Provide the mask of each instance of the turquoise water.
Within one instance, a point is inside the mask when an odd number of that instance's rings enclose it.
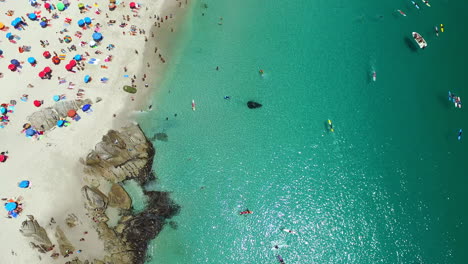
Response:
[[[180,214],[173,219],[179,226],[175,229],[167,226],[149,248],[150,263],[277,263],[276,255],[280,254],[287,263],[465,263],[468,258],[465,223],[468,219],[464,206],[467,200],[464,191],[468,167],[465,141],[457,141],[457,130],[468,127],[464,109],[455,109],[447,100],[448,89],[465,98],[465,63],[467,56],[463,41],[468,31],[465,20],[468,1],[431,1],[431,8],[422,5],[419,12],[407,1],[352,1],[206,0],[195,2],[178,44],[179,51],[163,85],[155,95],[152,112],[141,117],[142,126],[149,136],[157,132],[168,133],[168,142],[157,141],[154,167],[159,179],[151,188],[173,192],[172,196],[182,207]],[[421,33],[430,44],[426,50],[417,49],[410,35],[414,31]],[[255,100],[263,104],[263,108],[252,110],[246,107],[247,100]],[[445,32],[435,37],[433,26],[445,23]],[[329,132],[326,123],[329,118],[334,122],[335,132]],[[247,208],[253,211],[253,215],[241,216],[237,213]],[[297,235],[282,232],[283,227],[297,231]],[[192,98],[197,102],[196,112],[191,109]],[[371,73],[376,70],[377,82],[371,81]],[[396,9],[406,12],[407,18],[397,14]],[[258,69],[265,70],[264,76],[259,76]],[[223,100],[224,95],[230,95],[232,100]],[[272,251],[274,245],[285,246]]]

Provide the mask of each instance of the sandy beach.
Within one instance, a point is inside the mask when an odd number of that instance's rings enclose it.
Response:
[[[139,1],[133,10],[128,2],[117,3],[113,11],[109,10],[109,0],[81,1],[70,0],[62,12],[58,1],[38,1],[34,6],[26,1],[0,1],[1,8],[0,21],[3,25],[0,47],[1,52],[0,65],[2,91],[0,100],[5,110],[0,131],[2,140],[0,152],[4,152],[4,160],[0,165],[2,180],[0,196],[7,199],[21,199],[22,210],[17,217],[8,216],[8,211],[3,208],[0,223],[2,230],[0,237],[4,244],[0,249],[0,253],[3,257],[2,263],[64,263],[76,257],[91,261],[102,258],[106,253],[94,227],[95,223],[87,216],[80,187],[87,183],[83,173],[83,166],[80,162],[110,128],[117,129],[132,122],[131,115],[133,110],[147,109],[151,92],[156,89],[170,60],[170,41],[176,34],[179,20],[187,3],[175,0]],[[49,256],[59,251],[55,249],[43,254],[30,247],[31,239],[25,237],[18,231],[27,215],[32,215],[48,233],[50,239],[55,243],[54,230],[58,224],[72,243],[79,251],[65,258],[62,254],[55,260]],[[66,117],[63,127],[55,126],[50,129],[26,125],[33,113],[55,105],[56,101],[91,100],[91,111],[76,110],[81,119]],[[64,221],[71,215],[76,215],[78,225],[69,229]],[[122,86],[133,84],[138,89],[138,93],[132,94],[123,91]],[[66,67],[77,54],[82,59],[69,71]],[[24,180],[30,181],[30,188],[19,188],[18,183]],[[80,27],[77,22],[88,17],[92,22]],[[33,129],[36,134],[28,137],[25,127]],[[60,60],[57,65],[52,61],[56,53]],[[12,23],[17,17],[21,20],[16,27]],[[41,71],[45,71],[45,80],[38,76]],[[48,59],[44,55],[45,50],[51,54]],[[55,6],[55,10],[48,11],[48,6]],[[81,2],[85,8],[77,7]],[[91,80],[85,81],[87,74]]]

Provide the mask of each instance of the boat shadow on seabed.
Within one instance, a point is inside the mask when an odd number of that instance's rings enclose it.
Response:
[[[417,52],[418,50],[418,48],[412,39],[408,37],[404,37],[404,41],[408,48],[413,52]]]

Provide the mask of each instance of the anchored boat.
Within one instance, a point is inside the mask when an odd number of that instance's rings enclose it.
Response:
[[[423,49],[427,47],[427,43],[423,37],[418,33],[416,32],[412,32],[412,35],[415,40],[421,49]]]

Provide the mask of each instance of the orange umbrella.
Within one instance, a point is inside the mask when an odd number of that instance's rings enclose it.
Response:
[[[74,117],[76,115],[76,111],[72,109],[73,110],[69,110],[67,114],[69,117]]]
[[[4,24],[0,22],[0,30],[4,29],[5,27],[5,25]]]
[[[58,56],[55,56],[52,58],[52,62],[57,65],[58,64],[60,63],[60,60]]]

